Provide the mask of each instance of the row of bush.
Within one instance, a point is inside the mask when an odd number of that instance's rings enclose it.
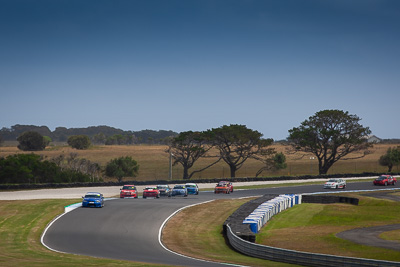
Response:
[[[27,185],[36,184],[65,183],[75,183],[77,182],[86,183],[91,181],[91,176],[75,170],[67,169],[63,169],[55,163],[47,160],[42,160],[41,156],[34,154],[15,154],[4,158],[0,158],[0,184],[23,184]]]

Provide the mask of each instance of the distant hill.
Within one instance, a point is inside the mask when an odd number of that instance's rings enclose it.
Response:
[[[14,141],[23,133],[27,131],[35,131],[44,136],[48,136],[55,142],[66,142],[69,136],[76,135],[87,135],[94,141],[97,143],[122,144],[143,144],[147,143],[154,144],[163,144],[167,138],[177,136],[178,133],[171,131],[162,130],[156,131],[152,130],[130,131],[126,131],[112,127],[106,126],[92,126],[85,128],[72,128],[58,127],[52,132],[47,126],[21,125],[17,124],[8,128],[3,127],[0,131],[0,135],[3,141]]]

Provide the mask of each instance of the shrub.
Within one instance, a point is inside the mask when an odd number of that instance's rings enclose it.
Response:
[[[91,143],[90,139],[88,136],[84,135],[74,135],[69,137],[67,143],[73,148],[79,149],[82,150],[87,149],[90,147]]]
[[[110,177],[117,177],[118,181],[121,182],[123,178],[127,176],[131,177],[135,177],[138,173],[139,166],[136,161],[131,158],[132,157],[126,156],[128,157],[120,157],[112,160],[107,164],[106,169],[106,175]]]
[[[27,151],[40,151],[45,149],[47,143],[45,139],[40,133],[33,131],[27,131],[29,132],[25,132],[18,137],[17,140],[19,143],[18,147],[20,150]]]

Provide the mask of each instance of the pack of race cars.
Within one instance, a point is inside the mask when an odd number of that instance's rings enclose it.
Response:
[[[186,197],[189,195],[199,195],[199,186],[195,183],[187,183],[185,184],[178,184],[171,188],[169,184],[162,184],[155,186],[146,186],[143,190],[142,194],[142,198],[159,198],[164,196],[168,197],[172,197],[181,196]],[[104,198],[102,194],[98,192],[88,192],[84,197],[83,195],[82,207],[100,207],[100,208],[104,206]],[[138,190],[136,186],[131,184],[124,185],[120,190],[120,198],[138,198],[139,194]],[[233,187],[232,182],[222,181],[217,184],[215,188],[215,193],[229,193],[233,192]],[[224,188],[229,188],[226,190],[222,189]]]
[[[180,196],[186,197],[189,195],[199,195],[199,186],[195,183],[187,183],[185,184],[178,184],[171,188],[168,184],[163,184],[155,186],[149,186],[145,187],[142,193],[142,198],[146,199],[147,198],[173,197]],[[98,192],[88,192],[84,197],[83,195],[82,207],[104,207],[104,198],[102,194]],[[120,198],[139,198],[139,193],[135,185],[124,185],[120,190]],[[326,189],[346,189],[346,180],[339,178],[333,178],[325,182],[323,188]],[[219,181],[214,188],[214,193],[217,194],[221,193],[226,194],[233,193],[233,184],[229,181]],[[390,185],[396,185],[397,179],[390,175],[381,175],[373,181],[373,185],[381,185],[385,186]]]

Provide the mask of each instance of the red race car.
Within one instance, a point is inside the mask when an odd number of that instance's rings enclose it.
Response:
[[[220,181],[216,186],[214,192],[215,194],[220,193],[222,193],[229,194],[233,192],[233,186],[231,182],[227,181]]]
[[[138,198],[138,193],[136,187],[133,185],[124,185],[120,190],[120,198]]]
[[[398,180],[394,177],[390,175],[381,175],[373,181],[373,184],[376,185],[395,185],[397,181]]]
[[[152,186],[148,186],[150,187],[146,187],[143,191],[143,198],[151,197],[155,198],[159,198],[160,196],[160,191],[156,188],[158,187]]]

